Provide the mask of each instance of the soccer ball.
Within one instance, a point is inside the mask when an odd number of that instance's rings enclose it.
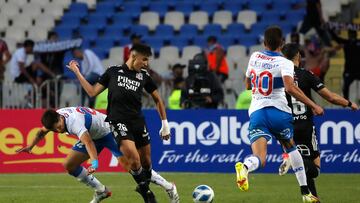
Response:
[[[193,201],[196,203],[211,203],[213,200],[214,196],[214,192],[211,187],[210,187],[206,185],[198,185],[194,190],[192,195],[193,197]]]

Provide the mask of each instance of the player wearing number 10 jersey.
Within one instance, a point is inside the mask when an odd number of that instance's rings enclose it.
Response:
[[[252,90],[252,100],[249,112],[250,119],[249,130],[249,137],[253,154],[245,158],[244,163],[238,162],[235,166],[237,178],[237,183],[240,190],[244,191],[248,190],[248,173],[256,170],[265,165],[267,150],[267,141],[274,137],[278,140],[289,155],[290,161],[300,186],[304,202],[318,202],[317,198],[311,194],[307,186],[305,172],[302,158],[300,154],[296,149],[296,146],[293,140],[293,120],[290,107],[288,105],[286,98],[285,91],[299,100],[310,106],[314,110],[315,114],[323,114],[323,109],[310,100],[299,88],[295,86],[293,80],[294,64],[280,54],[283,38],[281,29],[277,27],[270,27],[266,29],[264,36],[264,45],[266,50],[261,52],[255,52],[251,55],[246,73],[247,79],[247,88]]]

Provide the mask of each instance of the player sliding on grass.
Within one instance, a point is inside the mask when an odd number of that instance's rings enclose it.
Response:
[[[320,167],[320,154],[317,141],[313,119],[313,113],[310,108],[303,103],[289,96],[288,101],[292,103],[292,112],[294,119],[294,140],[297,145],[297,149],[301,154],[303,158],[307,179],[308,186],[312,194],[318,197],[314,179],[319,175]],[[358,106],[350,101],[332,92],[324,86],[320,79],[309,71],[299,67],[301,59],[299,46],[296,44],[286,44],[282,49],[283,55],[294,63],[295,69],[294,77],[295,79],[295,84],[304,92],[307,97],[311,98],[311,90],[316,91],[319,95],[332,104],[339,105],[345,107],[349,107],[353,110],[358,110]],[[285,175],[290,167],[290,161],[287,154],[283,153],[284,160],[279,169],[279,175]]]
[[[129,168],[127,160],[122,156],[118,146],[112,133],[109,124],[105,121],[106,115],[95,110],[84,107],[67,107],[56,111],[51,109],[45,111],[41,119],[43,126],[37,133],[37,135],[30,145],[16,151],[19,152],[27,152],[31,153],[32,148],[49,132],[66,133],[78,136],[79,140],[73,147],[63,163],[64,167],[68,173],[76,178],[81,182],[89,186],[95,190],[94,197],[90,203],[96,203],[110,196],[111,196],[111,191],[92,175],[98,167],[98,155],[102,150],[104,148],[108,148],[119,161],[125,169]],[[173,185],[168,182],[162,177],[154,171],[152,171],[152,177],[151,181],[167,189]],[[79,165],[90,158],[92,165],[87,170]]]
[[[155,103],[160,117],[162,121],[162,126],[160,130],[160,138],[166,140],[170,138],[170,131],[166,115],[165,107],[155,84],[146,69],[148,65],[151,54],[151,47],[141,44],[135,44],[130,51],[130,56],[126,63],[122,65],[111,66],[106,71],[99,79],[95,85],[90,85],[79,70],[79,64],[75,61],[70,61],[68,66],[75,74],[81,85],[90,96],[96,96],[107,88],[109,89],[108,98],[108,104],[106,121],[108,121],[125,157],[129,161],[130,169],[129,171],[138,185],[136,191],[140,193],[146,203],[152,203],[156,202],[155,197],[149,187],[149,180],[153,179],[151,158],[150,137],[141,109],[142,105],[141,98],[144,90],[151,95]],[[168,185],[168,192],[172,203],[179,203],[179,197],[177,193],[175,183]]]
[[[311,194],[307,185],[305,171],[303,161],[300,153],[296,150],[296,146],[293,140],[293,119],[291,114],[291,110],[286,100],[285,91],[297,99],[308,105],[313,110],[315,114],[323,114],[323,109],[308,98],[294,83],[293,75],[294,73],[294,63],[281,56],[280,52],[283,41],[282,30],[278,27],[268,27],[264,34],[264,45],[266,50],[261,52],[254,52],[251,56],[246,73],[248,89],[252,88],[252,99],[249,111],[250,120],[249,129],[249,137],[253,154],[246,157],[244,163],[238,162],[235,166],[238,186],[241,191],[247,191],[249,187],[248,178],[248,173],[265,166],[267,150],[267,143],[273,136],[278,140],[289,155],[290,161],[301,189],[302,198],[304,202],[318,202],[317,198]]]

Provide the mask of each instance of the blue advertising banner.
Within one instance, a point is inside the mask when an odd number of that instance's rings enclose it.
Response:
[[[144,114],[147,122],[147,126],[152,138],[152,153],[153,167],[159,171],[194,172],[234,172],[234,164],[239,161],[243,161],[245,157],[251,153],[250,143],[247,136],[248,132],[249,120],[247,111],[240,110],[194,110],[168,111],[168,118],[172,136],[169,141],[163,141],[158,137],[161,124],[159,117],[156,111],[152,110],[144,110]],[[315,118],[317,136],[321,152],[321,156],[322,172],[348,173],[360,173],[360,112],[353,112],[349,110],[326,110],[325,115],[321,116]],[[258,171],[264,173],[271,173],[278,172],[278,168],[282,160],[282,152],[280,144],[274,139],[268,142],[268,154],[266,167]]]

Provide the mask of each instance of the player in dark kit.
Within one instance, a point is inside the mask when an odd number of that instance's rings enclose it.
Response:
[[[155,197],[149,188],[149,181],[157,183],[164,180],[152,180],[152,172],[150,146],[150,138],[141,109],[142,106],[141,99],[144,89],[152,96],[162,121],[162,127],[160,131],[161,138],[166,140],[170,138],[170,132],[166,115],[165,107],[156,86],[146,70],[151,54],[151,49],[148,45],[138,44],[132,47],[130,53],[130,58],[122,65],[112,66],[108,68],[95,85],[91,86],[81,74],[76,61],[70,61],[68,66],[75,74],[83,87],[89,96],[95,96],[101,93],[104,89],[108,88],[108,99],[107,116],[106,121],[109,122],[117,141],[120,145],[120,149],[129,162],[130,166],[130,172],[138,185],[137,190],[142,196],[145,202],[156,202]],[[174,184],[169,184],[167,191],[172,203],[179,202],[179,197]]]
[[[303,157],[304,165],[306,169],[306,173],[308,186],[312,194],[318,197],[316,190],[314,179],[319,175],[320,167],[320,156],[313,118],[313,113],[311,109],[301,102],[292,97],[287,95],[288,102],[292,105],[292,111],[294,119],[294,140],[297,145],[297,148]],[[294,81],[307,97],[311,98],[311,90],[313,90],[319,94],[324,99],[333,104],[345,107],[349,107],[353,110],[358,110],[358,106],[326,88],[319,78],[309,71],[308,71],[303,68],[299,68],[301,59],[299,45],[295,44],[287,44],[282,48],[282,52],[287,59],[293,61],[295,67],[294,70]],[[286,154],[283,154],[284,160],[279,169],[279,175],[283,175],[286,174],[290,167],[290,162]]]

